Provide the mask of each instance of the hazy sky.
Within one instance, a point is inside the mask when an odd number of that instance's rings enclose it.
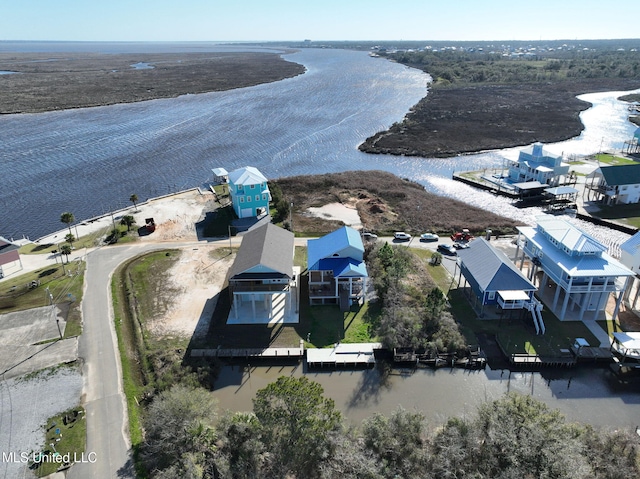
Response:
[[[528,2],[517,0],[314,0],[0,0],[0,40],[137,41],[229,41],[332,40],[528,40],[638,38],[640,34],[637,27],[638,0],[535,0]]]

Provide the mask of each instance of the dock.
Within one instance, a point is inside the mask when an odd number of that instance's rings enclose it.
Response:
[[[577,358],[571,354],[569,350],[565,350],[567,354],[562,354],[558,356],[546,356],[527,354],[511,354],[508,358],[512,366],[519,369],[526,368],[534,369],[545,368],[571,368],[577,365]]]
[[[332,348],[317,348],[307,349],[306,353],[307,357],[307,364],[309,368],[321,368],[326,367],[330,368],[347,367],[373,367],[376,363],[374,351],[383,347],[380,343],[372,343],[342,344],[338,343]]]
[[[202,357],[232,359],[301,359],[304,355],[304,348],[302,343],[299,347],[291,348],[246,348],[228,349],[224,348],[208,349],[193,349],[191,352],[191,357]]]

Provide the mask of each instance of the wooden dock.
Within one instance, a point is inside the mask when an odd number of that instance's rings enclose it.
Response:
[[[509,356],[509,360],[512,366],[519,369],[526,368],[536,369],[543,368],[571,368],[576,366],[578,360],[567,350],[566,350],[568,354],[562,354],[559,356],[547,356],[524,354],[513,354]]]
[[[209,349],[193,349],[191,352],[191,357],[211,357],[229,359],[301,359],[304,355],[304,348],[301,343],[301,346],[296,348],[249,348],[227,349],[223,348]]]
[[[370,343],[342,344],[338,343],[332,348],[327,348],[307,349],[306,354],[307,366],[311,368],[321,368],[326,367],[330,368],[347,367],[373,367],[376,362],[374,351],[382,347],[381,343]]]

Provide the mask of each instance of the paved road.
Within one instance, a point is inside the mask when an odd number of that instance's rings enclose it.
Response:
[[[80,338],[79,356],[84,359],[83,374],[84,384],[83,401],[87,414],[87,441],[86,454],[95,453],[95,462],[76,463],[69,471],[69,479],[135,477],[130,451],[127,410],[122,385],[121,367],[114,324],[110,287],[112,274],[119,264],[134,256],[157,249],[191,246],[206,243],[224,247],[229,245],[229,239],[211,242],[145,243],[99,248],[87,254],[87,266],[82,309],[83,317],[83,333]],[[413,240],[409,246],[436,249],[438,242],[423,243]],[[454,257],[442,263],[453,272]],[[295,245],[306,245],[308,238],[295,238]],[[232,238],[232,246],[238,246],[242,238]],[[392,238],[380,238],[396,245]]]
[[[150,250],[178,246],[175,244],[138,244],[98,249],[87,255],[87,266],[82,310],[83,316],[83,331],[79,346],[79,356],[84,359],[83,373],[84,383],[84,404],[87,415],[87,439],[86,454],[95,453],[95,462],[76,463],[70,470],[68,475],[70,479],[135,477],[131,460],[127,413],[125,398],[123,393],[121,367],[114,324],[110,290],[111,277],[116,267],[128,258]]]

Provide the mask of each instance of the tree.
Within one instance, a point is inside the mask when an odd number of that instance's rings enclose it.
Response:
[[[208,391],[203,388],[192,388],[177,385],[157,396],[149,408],[145,420],[146,440],[144,450],[145,461],[151,470],[171,469],[181,472],[188,470],[196,472],[189,477],[199,477],[197,471],[206,469],[213,461],[214,442],[216,438],[213,426],[217,416],[215,404]]]
[[[403,477],[401,478],[424,477],[420,474],[425,470],[427,462],[427,452],[425,434],[425,418],[420,412],[409,412],[400,407],[394,411],[390,418],[378,413],[363,422],[363,431],[364,443],[367,450],[376,456],[377,462],[381,465],[383,475],[390,478]]]
[[[65,212],[61,214],[60,221],[64,223],[68,226],[69,230],[69,234],[73,234],[72,233],[70,226],[75,220],[73,213],[69,212]]]
[[[335,409],[334,401],[323,396],[323,389],[321,385],[305,377],[297,378],[283,376],[263,389],[258,391],[254,400],[254,412],[262,427],[264,442],[271,455],[271,466],[274,476],[283,477],[295,471],[296,477],[318,477],[320,461],[331,456],[331,446],[330,435],[340,429],[342,422],[341,413]]]
[[[68,264],[69,260],[68,258],[71,253],[72,253],[72,249],[70,244],[63,244],[60,248],[60,254],[66,256],[67,262]]]
[[[128,226],[127,227],[127,231],[130,231],[132,225],[136,223],[135,218],[131,215],[126,215],[121,218],[120,224]]]
[[[134,208],[136,212],[138,211],[137,208],[138,197],[136,194],[132,194],[129,199],[129,201],[130,201],[134,204]]]
[[[72,245],[75,240],[76,240],[75,236],[71,233],[68,233],[65,237],[65,241]]]
[[[260,439],[260,423],[254,413],[238,412],[229,413],[222,418],[217,428],[220,437],[217,443],[216,466],[222,477],[228,477],[234,479],[251,479],[262,476],[262,470],[265,459],[264,445]]]

